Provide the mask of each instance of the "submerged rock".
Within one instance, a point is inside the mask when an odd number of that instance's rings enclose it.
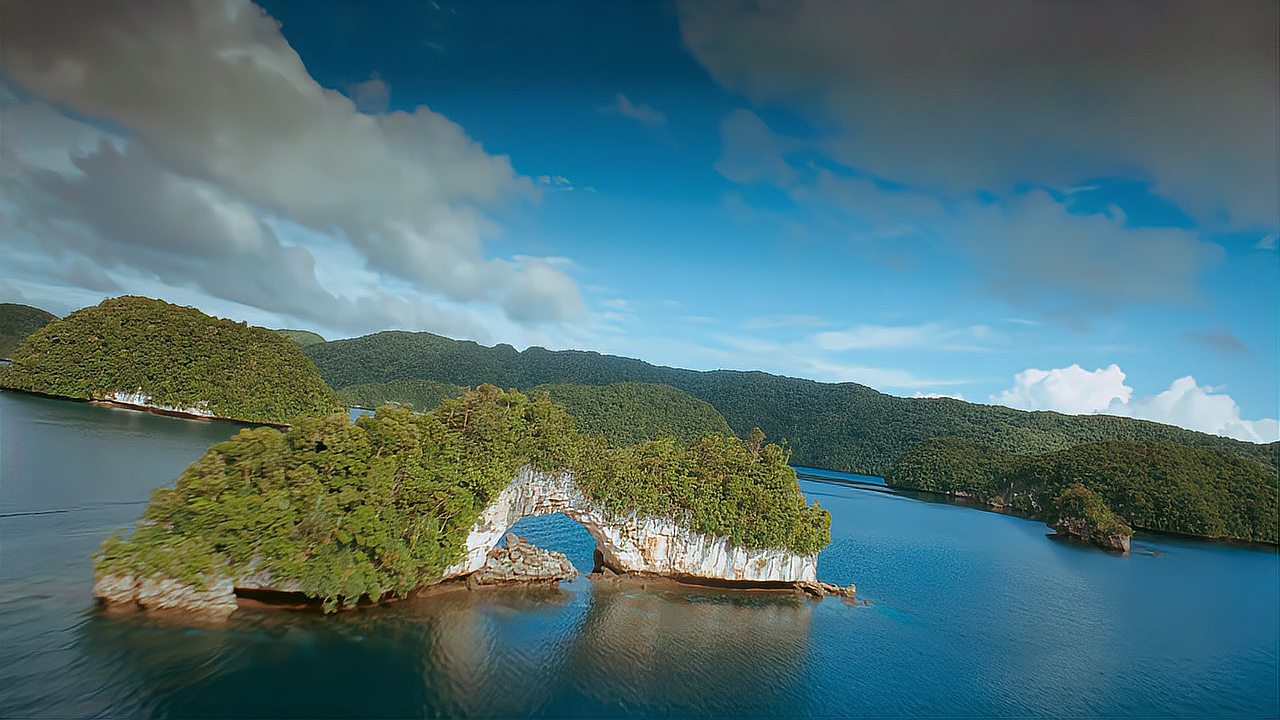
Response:
[[[564,554],[539,548],[510,532],[506,537],[506,547],[496,547],[488,553],[485,564],[468,578],[468,586],[532,583],[550,583],[565,579],[572,579],[578,575],[578,571]]]

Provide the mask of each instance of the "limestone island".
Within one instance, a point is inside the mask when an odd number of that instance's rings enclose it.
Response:
[[[319,417],[345,410],[342,404],[295,342],[271,330],[206,315],[198,310],[143,297],[124,296],[54,319],[29,334],[11,354],[12,365],[0,369],[0,387],[56,397],[99,402],[172,415],[283,425],[304,417]]]
[[[596,540],[597,570],[608,574],[741,588],[787,590],[818,597],[855,592],[817,581],[817,553],[830,542],[830,515],[817,504],[807,504],[783,446],[767,444],[758,430],[745,441],[727,434],[711,434],[687,444],[668,437],[615,448],[600,436],[579,433],[570,415],[545,394],[536,398],[486,385],[445,401],[424,415],[389,406],[351,423],[344,414],[298,420],[286,431],[268,427],[245,429],[229,441],[214,445],[170,487],[158,489],[133,533],[108,539],[95,557],[95,596],[108,605],[229,615],[237,608],[237,597],[282,594],[319,604],[329,611],[410,596],[446,582],[547,581],[568,573],[559,560],[517,543],[495,549],[510,527],[525,516],[561,513],[582,524]]]

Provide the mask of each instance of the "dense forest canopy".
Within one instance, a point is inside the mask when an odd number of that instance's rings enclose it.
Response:
[[[402,379],[387,382],[350,385],[337,390],[339,398],[350,407],[373,409],[389,403],[402,405],[416,411],[424,412],[433,408],[446,398],[457,397],[465,392],[465,388],[431,380],[413,379]]]
[[[156,574],[195,583],[265,570],[276,584],[298,583],[306,595],[325,600],[328,608],[395,593],[401,595],[436,579],[463,555],[467,534],[481,512],[523,465],[551,472],[571,469],[585,493],[603,503],[611,513],[673,517],[700,531],[748,548],[786,548],[804,554],[816,553],[829,542],[829,514],[805,501],[784,449],[754,433],[748,443],[727,435],[711,435],[686,445],[667,439],[614,449],[599,438],[579,434],[566,410],[547,399],[483,386],[421,415],[389,405],[351,424],[344,414],[300,421],[285,433],[271,428],[245,429],[229,441],[214,445],[170,487],[157,490],[133,535],[109,539],[99,552],[95,571],[101,574]]]
[[[79,399],[107,399],[116,391],[148,394],[155,404],[181,408],[202,407],[221,417],[253,422],[288,423],[300,417],[323,416],[343,408],[299,346],[269,330],[203,314],[198,310],[147,298],[126,296],[109,300],[75,312],[32,333],[13,354],[13,365],[0,369],[0,387]]]
[[[31,306],[11,303],[0,303],[0,358],[8,358],[19,345],[32,333],[57,319],[56,315]]]
[[[483,383],[527,390],[543,384],[607,384],[630,382],[670,385],[712,405],[741,437],[758,425],[771,437],[787,438],[797,464],[884,476],[910,448],[936,437],[955,436],[1013,453],[1036,454],[1087,443],[1114,440],[1161,441],[1220,450],[1274,464],[1280,454],[1280,443],[1258,445],[1147,421],[1103,415],[1073,416],[1050,412],[1030,412],[947,399],[897,398],[854,383],[829,384],[756,372],[730,371],[699,372],[651,365],[638,360],[581,351],[551,351],[536,347],[520,352],[507,345],[488,347],[431,334],[393,331],[310,346],[305,350],[333,387],[419,378],[467,388]]]
[[[1017,455],[952,436],[923,443],[904,455],[886,479],[892,486],[968,496],[1053,519],[1054,498],[1077,483],[1096,494],[1110,511],[1132,527],[1207,537],[1277,543],[1277,497],[1280,480],[1275,467],[1231,452],[1156,441],[1113,441],[1085,444],[1037,455]]]
[[[733,434],[725,418],[709,404],[670,386],[646,383],[617,383],[610,385],[554,384],[537,386],[527,391],[533,397],[546,394],[567,409],[581,433],[602,436],[616,447],[669,436],[685,443],[711,433]],[[352,407],[375,408],[389,402],[420,410],[431,409],[444,399],[462,394],[465,388],[430,380],[404,379],[380,383],[369,383],[347,386],[338,390],[339,397]]]
[[[684,444],[712,433],[727,435],[734,434],[724,417],[711,405],[671,386],[651,383],[616,383],[609,385],[553,384],[535,386],[528,392],[535,396],[545,393],[554,401],[564,406],[574,418],[579,430],[587,434],[601,435],[613,445],[620,447],[669,436]]]

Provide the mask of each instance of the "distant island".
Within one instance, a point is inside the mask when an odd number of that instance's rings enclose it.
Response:
[[[0,369],[0,387],[72,399],[103,401],[187,415],[262,423],[287,424],[300,418],[324,416],[344,408],[297,345],[272,331],[206,315],[197,310],[147,298],[127,296],[113,299],[53,321],[29,335],[12,354],[12,365]]]
[[[11,303],[0,303],[0,358],[9,358],[17,347],[31,334],[53,321],[58,319],[56,315],[35,307]]]
[[[762,587],[789,587],[817,594],[849,592],[816,582],[817,552],[829,543],[830,516],[816,504],[807,504],[785,450],[756,431],[746,440],[714,433],[686,445],[670,438],[612,448],[600,437],[579,434],[567,412],[544,395],[534,398],[484,385],[421,415],[390,406],[350,424],[345,414],[300,420],[287,433],[271,428],[245,429],[231,440],[214,445],[169,488],[158,489],[133,535],[108,539],[97,556],[95,594],[110,604],[230,613],[238,592],[294,592],[323,603],[327,611],[405,595],[440,582],[480,571],[494,542],[522,515],[566,512],[596,536],[598,564],[607,572]]]
[[[925,442],[903,456],[887,477],[888,485],[965,497],[996,507],[1005,507],[1043,518],[1062,532],[1114,549],[1126,549],[1133,528],[1221,539],[1278,543],[1277,468],[1232,452],[1156,441],[1112,441],[1089,443],[1038,455],[1017,455],[955,437]]]

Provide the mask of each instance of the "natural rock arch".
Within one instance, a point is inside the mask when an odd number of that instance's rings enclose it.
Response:
[[[732,545],[727,538],[703,535],[668,518],[611,515],[602,504],[586,496],[569,472],[547,473],[523,467],[483,512],[467,537],[464,559],[445,570],[445,578],[464,576],[481,569],[488,553],[512,526],[524,517],[561,513],[583,525],[595,539],[601,564],[616,572],[661,575],[682,579],[758,585],[817,583],[817,555],[798,555],[783,549],[750,550]]]

